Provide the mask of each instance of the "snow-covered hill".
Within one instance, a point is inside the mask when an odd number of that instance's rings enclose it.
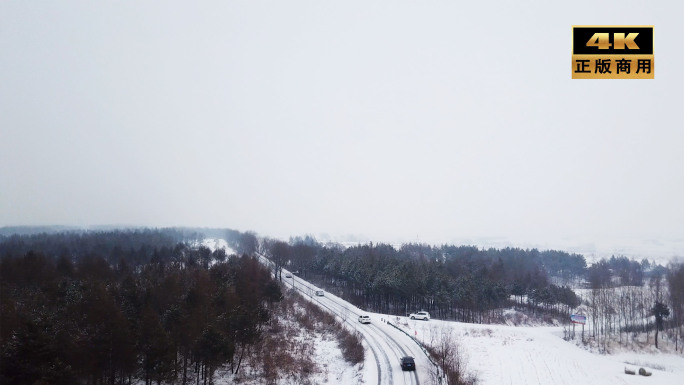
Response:
[[[212,252],[219,249],[224,249],[227,255],[236,254],[235,250],[231,248],[228,244],[224,239],[214,238],[207,238],[201,241],[200,246],[208,247]]]

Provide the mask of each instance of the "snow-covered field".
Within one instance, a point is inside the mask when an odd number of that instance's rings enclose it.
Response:
[[[562,339],[563,333],[562,327],[520,327],[500,325],[483,325],[433,320],[426,322],[409,320],[404,327],[408,330],[418,331],[418,339],[430,341],[430,334],[443,328],[449,328],[453,330],[466,357],[468,369],[474,372],[482,385],[507,384],[576,384],[580,383],[596,385],[629,384],[684,384],[684,356],[675,354],[656,354],[623,352],[615,355],[603,355],[592,353]],[[625,374],[624,369],[638,370],[641,366],[653,373],[651,377],[645,377]]]

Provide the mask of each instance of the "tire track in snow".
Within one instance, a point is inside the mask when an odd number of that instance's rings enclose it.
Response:
[[[394,343],[401,352],[403,357],[409,355],[397,341],[391,336],[381,327],[374,325],[371,326],[383,333],[386,337],[386,339],[388,339]],[[415,385],[420,385],[418,375],[416,370],[413,371],[413,377],[414,379],[415,377]],[[413,384],[413,381],[410,381],[411,384]],[[410,380],[412,377],[409,377]],[[408,374],[410,373],[405,373]]]
[[[316,289],[307,281],[293,275],[291,283],[289,278],[283,281],[288,286],[292,287],[311,299],[320,306],[325,308],[329,311],[338,316],[354,330],[358,331],[366,341],[372,352],[375,358],[378,374],[378,385],[383,385],[382,378],[382,369],[380,359],[384,358],[387,369],[384,376],[388,379],[387,384],[394,385],[392,364],[387,353],[378,339],[383,338],[378,331],[385,335],[384,340],[385,344],[396,354],[396,349],[392,349],[391,344],[395,345],[401,352],[403,356],[408,355],[402,346],[388,333],[379,326],[373,325],[369,328],[358,328],[359,325],[350,323],[347,318],[348,313],[353,315],[356,320],[359,314],[344,303],[337,302],[334,298],[328,297],[324,297],[326,301],[335,305],[331,306],[322,302],[320,298],[311,295]],[[404,371],[403,381],[406,385],[407,374],[409,379],[408,384],[415,385],[420,385],[420,383],[417,371],[413,371],[413,376]],[[263,262],[269,265],[273,263],[263,256],[259,256]],[[379,349],[382,358],[378,353]],[[305,287],[307,291],[301,289]],[[338,307],[334,310],[332,307]]]
[[[343,314],[348,311],[358,317],[357,313],[338,303],[334,300],[330,298],[327,298],[328,301],[333,303],[339,309],[335,310],[329,306],[321,302],[320,298],[310,297],[320,305],[326,308],[335,314],[336,314],[353,328],[353,329],[358,331],[366,340],[375,354],[375,349],[373,349],[373,345],[369,340],[370,338],[381,353],[383,357],[387,368],[386,375],[388,379],[388,384],[392,384],[394,383],[393,379],[392,366],[386,351],[382,349],[381,344],[373,334],[366,331],[365,328],[358,328],[356,324],[352,325]],[[380,373],[380,363],[376,356],[376,360],[379,372]],[[378,377],[378,383],[381,384],[381,376],[379,373]],[[302,284],[300,279],[300,284]]]
[[[314,298],[310,293],[314,291],[309,283],[293,275],[292,282],[288,282],[287,278],[284,283],[303,294],[302,295],[306,296],[315,301],[318,305],[327,309],[332,313],[340,317],[344,322],[349,323],[343,316],[329,307],[319,301],[318,298]],[[366,341],[373,354],[376,362],[376,366],[378,374],[377,379],[378,385],[382,385],[382,370],[379,355],[374,345],[364,333],[360,333]],[[257,253],[259,260],[269,268],[273,268],[273,263],[267,258]],[[381,352],[385,357],[386,363],[389,369],[389,359],[384,351]],[[391,370],[389,370],[389,384],[393,384]],[[309,289],[307,294],[301,289],[301,286],[305,286]],[[294,285],[295,282],[299,283],[299,286]],[[378,346],[377,341],[373,339],[373,340]],[[353,330],[357,330],[356,328],[352,326]]]
[[[338,316],[346,323],[350,325],[353,329],[358,331],[358,329],[347,320],[343,313],[343,309],[335,310],[320,301],[320,299],[313,296],[301,289],[302,286],[306,286],[309,290],[309,292],[313,292],[313,288],[299,278],[295,281],[300,285],[291,285],[288,281],[286,284],[313,300],[320,306],[325,308],[333,314]],[[382,369],[379,355],[375,346],[380,346],[378,342],[372,337],[360,332],[361,336],[365,339],[375,358],[378,375],[378,385],[382,385]],[[380,350],[385,359],[385,363],[389,369],[390,366],[389,358],[384,350]],[[388,383],[393,385],[392,374],[391,370],[389,370],[386,375],[388,377]],[[369,336],[373,341],[372,343],[369,339]]]
[[[375,333],[378,338],[383,338],[389,348],[392,344],[396,346],[399,351],[401,351],[402,356],[407,356],[406,350],[388,333],[381,327],[375,324],[371,324],[369,328],[361,328],[364,330],[369,329]],[[334,304],[339,308],[341,312],[350,312],[356,319],[360,314],[353,310],[348,308],[345,304],[339,302],[331,297],[326,299]],[[420,385],[417,371],[413,371],[413,376],[410,376],[410,373],[404,372],[403,373],[404,384],[407,384],[406,379],[408,374],[409,384],[414,384],[413,378],[415,381],[415,385]],[[392,367],[388,357],[384,350],[382,351],[387,361],[389,367]],[[393,383],[392,378],[390,378],[390,383]],[[396,349],[391,349],[394,351],[396,356]],[[373,338],[377,341],[371,334],[371,338]],[[384,338],[381,334],[380,333],[384,334]],[[397,358],[401,358],[398,355]],[[358,330],[362,329],[356,328]]]

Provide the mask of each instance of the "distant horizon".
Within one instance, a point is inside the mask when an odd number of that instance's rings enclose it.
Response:
[[[55,229],[54,232],[88,230],[104,231],[109,230],[162,229],[223,229],[244,232],[253,232],[261,237],[281,239],[286,241],[292,238],[310,236],[320,243],[337,243],[347,247],[370,243],[384,243],[399,247],[403,244],[414,243],[435,246],[448,245],[476,247],[482,249],[494,248],[499,249],[510,247],[523,249],[554,250],[583,255],[587,261],[592,263],[603,258],[614,256],[624,256],[634,260],[646,259],[662,265],[672,262],[684,261],[684,239],[667,239],[639,238],[593,240],[569,237],[558,240],[515,240],[501,236],[482,236],[460,237],[456,236],[443,239],[434,239],[417,237],[413,239],[401,237],[375,237],[357,233],[333,234],[322,232],[310,232],[298,234],[270,234],[250,229],[242,229],[229,226],[196,226],[186,225],[164,226],[97,224],[80,226],[74,225],[8,225],[0,227],[0,234],[8,235],[7,230],[18,229],[34,230],[29,232],[17,232],[18,234],[27,235],[43,233],[45,229]]]

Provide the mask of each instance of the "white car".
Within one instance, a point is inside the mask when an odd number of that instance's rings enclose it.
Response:
[[[292,274],[290,273],[286,273],[285,277],[288,278],[292,278]]]
[[[430,319],[430,315],[428,312],[424,311],[422,311],[415,313],[411,313],[409,316],[409,318],[413,320],[420,319],[427,321],[431,320]]]
[[[316,290],[318,291],[315,291],[315,295],[318,296],[324,296],[324,291],[320,290]]]
[[[370,316],[366,315],[361,315],[358,317],[358,321],[363,324],[370,324],[371,322]]]

